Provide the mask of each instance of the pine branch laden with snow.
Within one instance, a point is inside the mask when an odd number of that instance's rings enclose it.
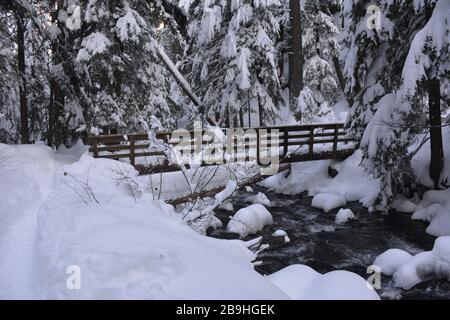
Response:
[[[220,1],[207,1],[195,3],[189,3],[188,9],[189,25],[188,32],[190,44],[186,51],[185,61],[191,65],[185,74],[190,74],[189,79],[200,95],[204,97],[203,105],[207,108],[202,116],[207,117],[218,118],[218,123],[224,125],[228,122],[233,122],[239,113],[244,111],[244,105],[249,95],[257,100],[264,117],[269,123],[274,121],[276,117],[276,111],[281,101],[281,91],[277,68],[278,60],[276,56],[277,51],[275,47],[279,29],[278,18],[281,12],[280,1],[240,1],[236,0],[226,4]],[[186,7],[186,3],[181,4]]]
[[[330,7],[334,5],[340,6],[336,1],[328,1],[318,4],[314,1],[304,1],[302,12],[302,19],[304,26],[303,44],[304,64],[303,69],[304,87],[297,100],[297,105],[291,105],[291,108],[297,120],[303,123],[317,123],[333,112],[330,106],[335,104],[339,94],[336,71],[333,66],[333,58],[337,57],[340,47],[338,40],[339,31],[336,25],[336,21],[330,11]]]

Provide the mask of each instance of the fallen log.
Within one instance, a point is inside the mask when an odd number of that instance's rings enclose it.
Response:
[[[225,185],[217,188],[209,190],[202,191],[194,193],[188,196],[172,200],[166,200],[166,203],[170,204],[174,206],[179,205],[184,203],[193,202],[198,199],[213,198],[217,194],[225,190]],[[243,180],[238,183],[238,190],[246,187],[247,186],[253,185],[269,177],[264,175],[260,174],[260,173],[252,177]],[[284,165],[280,167],[278,173],[290,170],[291,166],[289,165]]]

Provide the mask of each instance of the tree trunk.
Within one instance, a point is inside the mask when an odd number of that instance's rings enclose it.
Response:
[[[239,113],[240,126],[241,128],[244,127],[244,115],[242,107],[241,106]]]
[[[23,18],[18,14],[16,15],[17,27],[17,41],[18,49],[17,53],[18,61],[18,68],[20,76],[19,81],[20,110],[20,123],[21,143],[29,143],[29,134],[28,111],[27,99],[26,76],[25,53],[25,44],[24,39],[25,27]]]
[[[345,94],[345,83],[342,71],[338,57],[334,56],[333,59],[333,61],[336,72],[337,77],[341,88],[343,93]]]
[[[259,123],[259,127],[264,127],[264,115],[263,106],[262,106],[260,97],[258,95],[258,107]]]
[[[250,94],[248,91],[247,95],[248,99],[247,98],[248,104],[248,127],[251,127],[251,105]]]
[[[51,147],[52,147],[54,143],[55,127],[55,119],[54,115],[55,110],[54,103],[54,83],[53,85],[54,80],[50,80],[50,93],[48,111],[48,124],[47,141],[47,145]]]
[[[444,164],[443,142],[442,135],[441,111],[440,102],[441,98],[440,91],[440,81],[435,78],[428,81],[429,101],[430,132],[431,155],[430,168],[430,176],[434,182],[434,186],[437,190],[440,184],[440,179]]]
[[[296,101],[300,93],[304,86],[303,73],[303,51],[302,44],[301,7],[300,0],[289,0],[290,8],[290,39],[289,62],[289,79],[290,101],[290,107],[295,110]]]
[[[61,119],[64,115],[65,95],[58,81],[58,75],[56,75],[54,70],[52,70],[50,84],[49,120],[48,129],[49,130],[48,134],[47,143],[49,146],[53,146],[57,148],[63,143],[64,135],[64,125],[61,121]],[[64,59],[62,49],[64,45],[64,34],[62,33],[52,42],[52,64],[55,66],[62,64]],[[54,11],[52,15],[52,23],[57,23],[60,30],[64,30],[64,24],[58,21],[57,16],[58,8],[62,7],[58,0],[56,1]]]
[[[225,122],[225,127],[227,128],[231,128],[231,124],[230,113],[228,106],[226,109]]]

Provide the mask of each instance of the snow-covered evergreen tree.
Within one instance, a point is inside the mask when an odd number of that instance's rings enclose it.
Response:
[[[296,107],[293,111],[297,119],[307,123],[316,121],[332,112],[331,107],[336,101],[339,94],[339,89],[336,71],[333,65],[333,59],[338,56],[339,48],[338,38],[339,30],[336,25],[332,12],[339,8],[340,4],[339,0],[321,1],[306,0],[302,2],[303,42],[304,66],[304,87],[298,98],[298,103]]]
[[[375,105],[376,113],[372,118],[363,136],[362,145],[364,152],[364,166],[382,180],[382,192],[379,199],[380,207],[386,207],[394,196],[404,194],[414,185],[415,179],[412,172],[410,162],[415,150],[411,147],[417,138],[417,133],[426,133],[428,127],[427,112],[431,97],[427,91],[429,81],[435,79],[439,80],[443,97],[448,96],[450,64],[449,48],[450,42],[450,2],[443,0],[425,1],[403,2],[400,8],[390,8],[392,14],[396,9],[405,12],[415,11],[415,21],[410,21],[406,26],[402,23],[396,23],[393,31],[397,37],[405,33],[410,34],[410,43],[406,57],[401,64],[402,70],[399,85],[382,97]],[[397,58],[402,55],[405,49],[391,44],[389,54],[395,53],[392,62],[402,62]],[[448,108],[448,100],[444,98],[442,102],[443,109]]]
[[[111,1],[91,1],[81,10],[85,12],[82,23],[89,25],[82,28],[87,32],[80,37],[81,43],[76,57],[77,71],[83,81],[86,100],[88,124],[93,132],[101,132],[103,128],[126,129],[127,131],[145,128],[165,127],[169,128],[173,126],[173,119],[170,114],[170,109],[168,102],[170,87],[169,75],[155,55],[153,42],[154,36],[153,26],[149,24],[149,19],[155,9],[144,1],[116,1],[112,7]]]
[[[260,0],[256,1],[244,0],[221,1],[215,0],[205,1],[181,1],[180,5],[188,15],[189,23],[188,30],[189,42],[185,64],[190,73],[190,78],[199,94],[204,97],[203,104],[206,109],[203,116],[214,120],[220,124],[228,126],[234,123],[242,122],[244,105],[248,99],[255,99],[259,107],[260,120],[267,123],[274,123],[276,116],[276,111],[282,99],[280,82],[278,75],[278,63],[277,50],[275,46],[279,30],[277,16],[280,12],[281,6],[279,0]]]

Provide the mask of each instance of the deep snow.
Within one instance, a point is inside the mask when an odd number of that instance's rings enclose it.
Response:
[[[188,227],[172,207],[136,191],[133,196],[130,187],[121,181],[117,171],[126,172],[131,178],[138,174],[128,164],[102,159],[94,159],[84,154],[79,161],[69,163],[69,155],[56,153],[43,145],[21,146],[1,146],[3,155],[0,168],[0,198],[2,205],[0,209],[0,297],[8,299],[22,298],[27,299],[83,299],[255,299],[284,299],[288,297],[256,272],[251,263],[255,256],[243,241],[227,241],[204,237]],[[66,286],[68,268],[74,265],[79,266],[81,271],[81,290],[69,290]]]
[[[257,255],[248,248],[259,248],[261,237],[249,241],[213,239],[192,230],[183,219],[183,214],[175,211],[173,207],[154,197],[149,191],[149,179],[138,175],[134,168],[125,163],[104,159],[95,159],[86,154],[86,148],[80,143],[70,150],[62,149],[56,152],[43,145],[9,146],[0,144],[1,155],[0,164],[0,257],[0,298],[7,299],[261,299],[287,299],[292,298],[271,281],[255,271],[252,263]],[[349,272],[338,272],[323,276],[317,284],[319,288],[300,298],[321,298],[320,293],[330,286],[335,290],[326,298],[350,299],[355,296],[342,283],[359,277]],[[272,217],[261,204],[254,204],[249,207],[267,224]],[[74,272],[79,276],[79,289],[70,286]],[[305,273],[301,281],[313,281]],[[214,201],[224,200],[218,195]],[[376,294],[364,298],[378,298]],[[361,289],[364,282],[356,283]]]

